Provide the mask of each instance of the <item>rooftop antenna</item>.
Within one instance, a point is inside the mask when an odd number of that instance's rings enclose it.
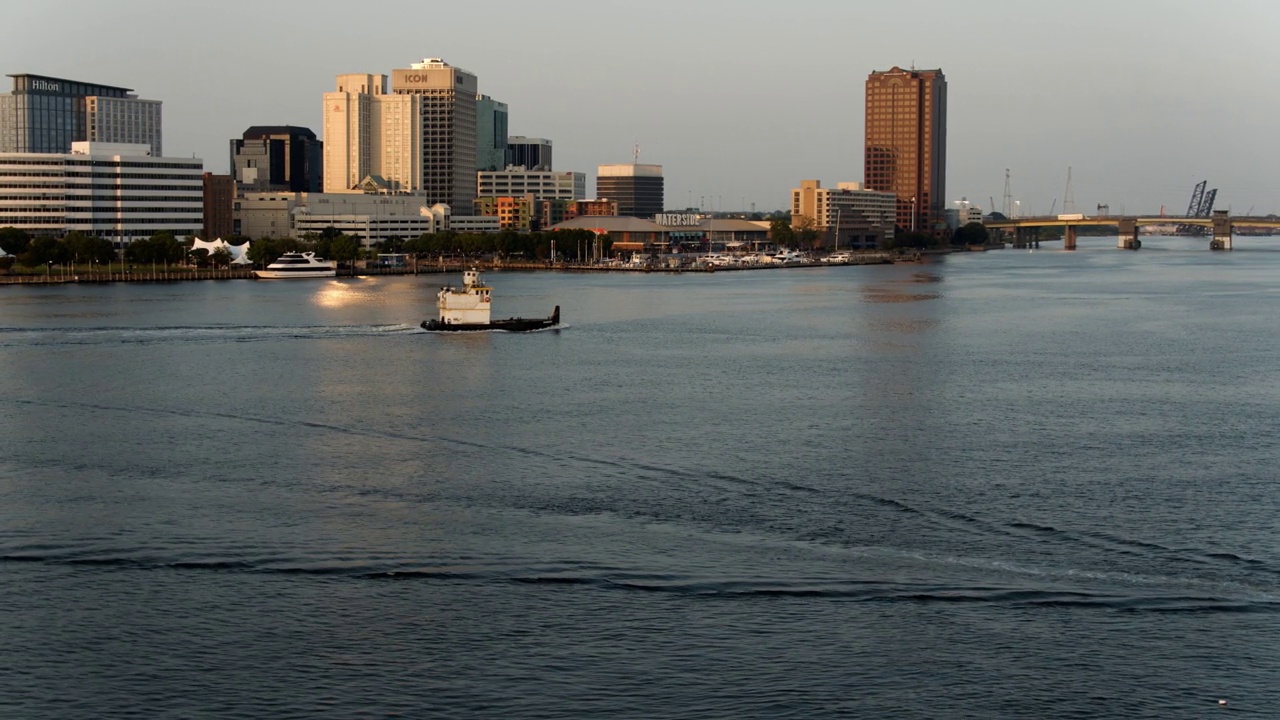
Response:
[[[633,164],[638,164],[640,150],[639,145],[637,140],[633,147]]]

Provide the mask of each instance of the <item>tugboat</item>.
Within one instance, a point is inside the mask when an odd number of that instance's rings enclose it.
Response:
[[[431,331],[466,331],[499,330],[518,332],[537,330],[560,325],[560,307],[556,306],[551,316],[544,318],[511,318],[500,320],[491,320],[492,288],[484,284],[477,269],[464,271],[462,288],[446,287],[440,290],[437,296],[438,317],[421,322],[421,328]]]

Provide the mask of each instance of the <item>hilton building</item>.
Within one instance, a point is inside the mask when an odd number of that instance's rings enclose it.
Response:
[[[616,201],[618,215],[645,218],[651,218],[664,212],[664,182],[661,165],[641,164],[598,165],[596,193],[598,197]]]
[[[148,154],[159,157],[162,153],[161,134],[161,101],[139,99],[130,89],[38,75],[12,74],[14,85],[12,93],[0,94],[0,152],[39,153],[70,153],[73,143],[86,141],[148,145]]]
[[[904,70],[895,66],[890,70],[872,72],[866,82],[864,176],[867,186],[873,190],[893,193],[897,200],[896,224],[904,230],[933,232],[944,220],[946,145],[947,85],[942,70]]]
[[[427,59],[406,69],[393,70],[391,75],[338,75],[336,91],[324,94],[324,192],[359,192],[368,178],[385,193],[424,193],[430,206],[439,203],[470,209],[476,194],[478,132],[477,117],[477,76],[438,59]]]

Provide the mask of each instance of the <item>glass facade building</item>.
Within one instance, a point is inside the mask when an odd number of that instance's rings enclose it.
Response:
[[[14,80],[13,92],[0,96],[0,152],[49,153],[69,153],[73,142],[90,141],[150,145],[152,156],[161,156],[161,102],[138,99],[130,89],[38,75],[20,74],[8,76]]]

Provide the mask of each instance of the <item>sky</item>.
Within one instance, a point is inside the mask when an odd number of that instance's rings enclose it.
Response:
[[[585,172],[593,188],[596,165],[630,162],[638,144],[640,162],[664,166],[667,207],[767,211],[785,208],[800,179],[819,179],[826,186],[863,179],[864,86],[868,73],[893,67],[942,68],[948,83],[946,198],[1002,209],[1008,169],[1010,193],[1025,214],[1092,212],[1103,203],[1114,213],[1184,215],[1196,182],[1219,189],[1216,208],[1255,214],[1280,213],[1280,3],[1273,0],[1079,0],[1069,3],[933,0],[767,2],[763,0],[541,0],[537,3],[464,0],[458,2],[225,0],[215,3],[156,0],[0,0],[6,30],[0,40],[0,69],[130,87],[141,98],[163,100],[164,154],[201,157],[210,172],[227,173],[229,141],[253,125],[297,124],[321,133],[322,97],[343,73],[386,73],[431,56],[477,74],[480,91],[510,105],[510,134],[552,139],[555,169]]]

